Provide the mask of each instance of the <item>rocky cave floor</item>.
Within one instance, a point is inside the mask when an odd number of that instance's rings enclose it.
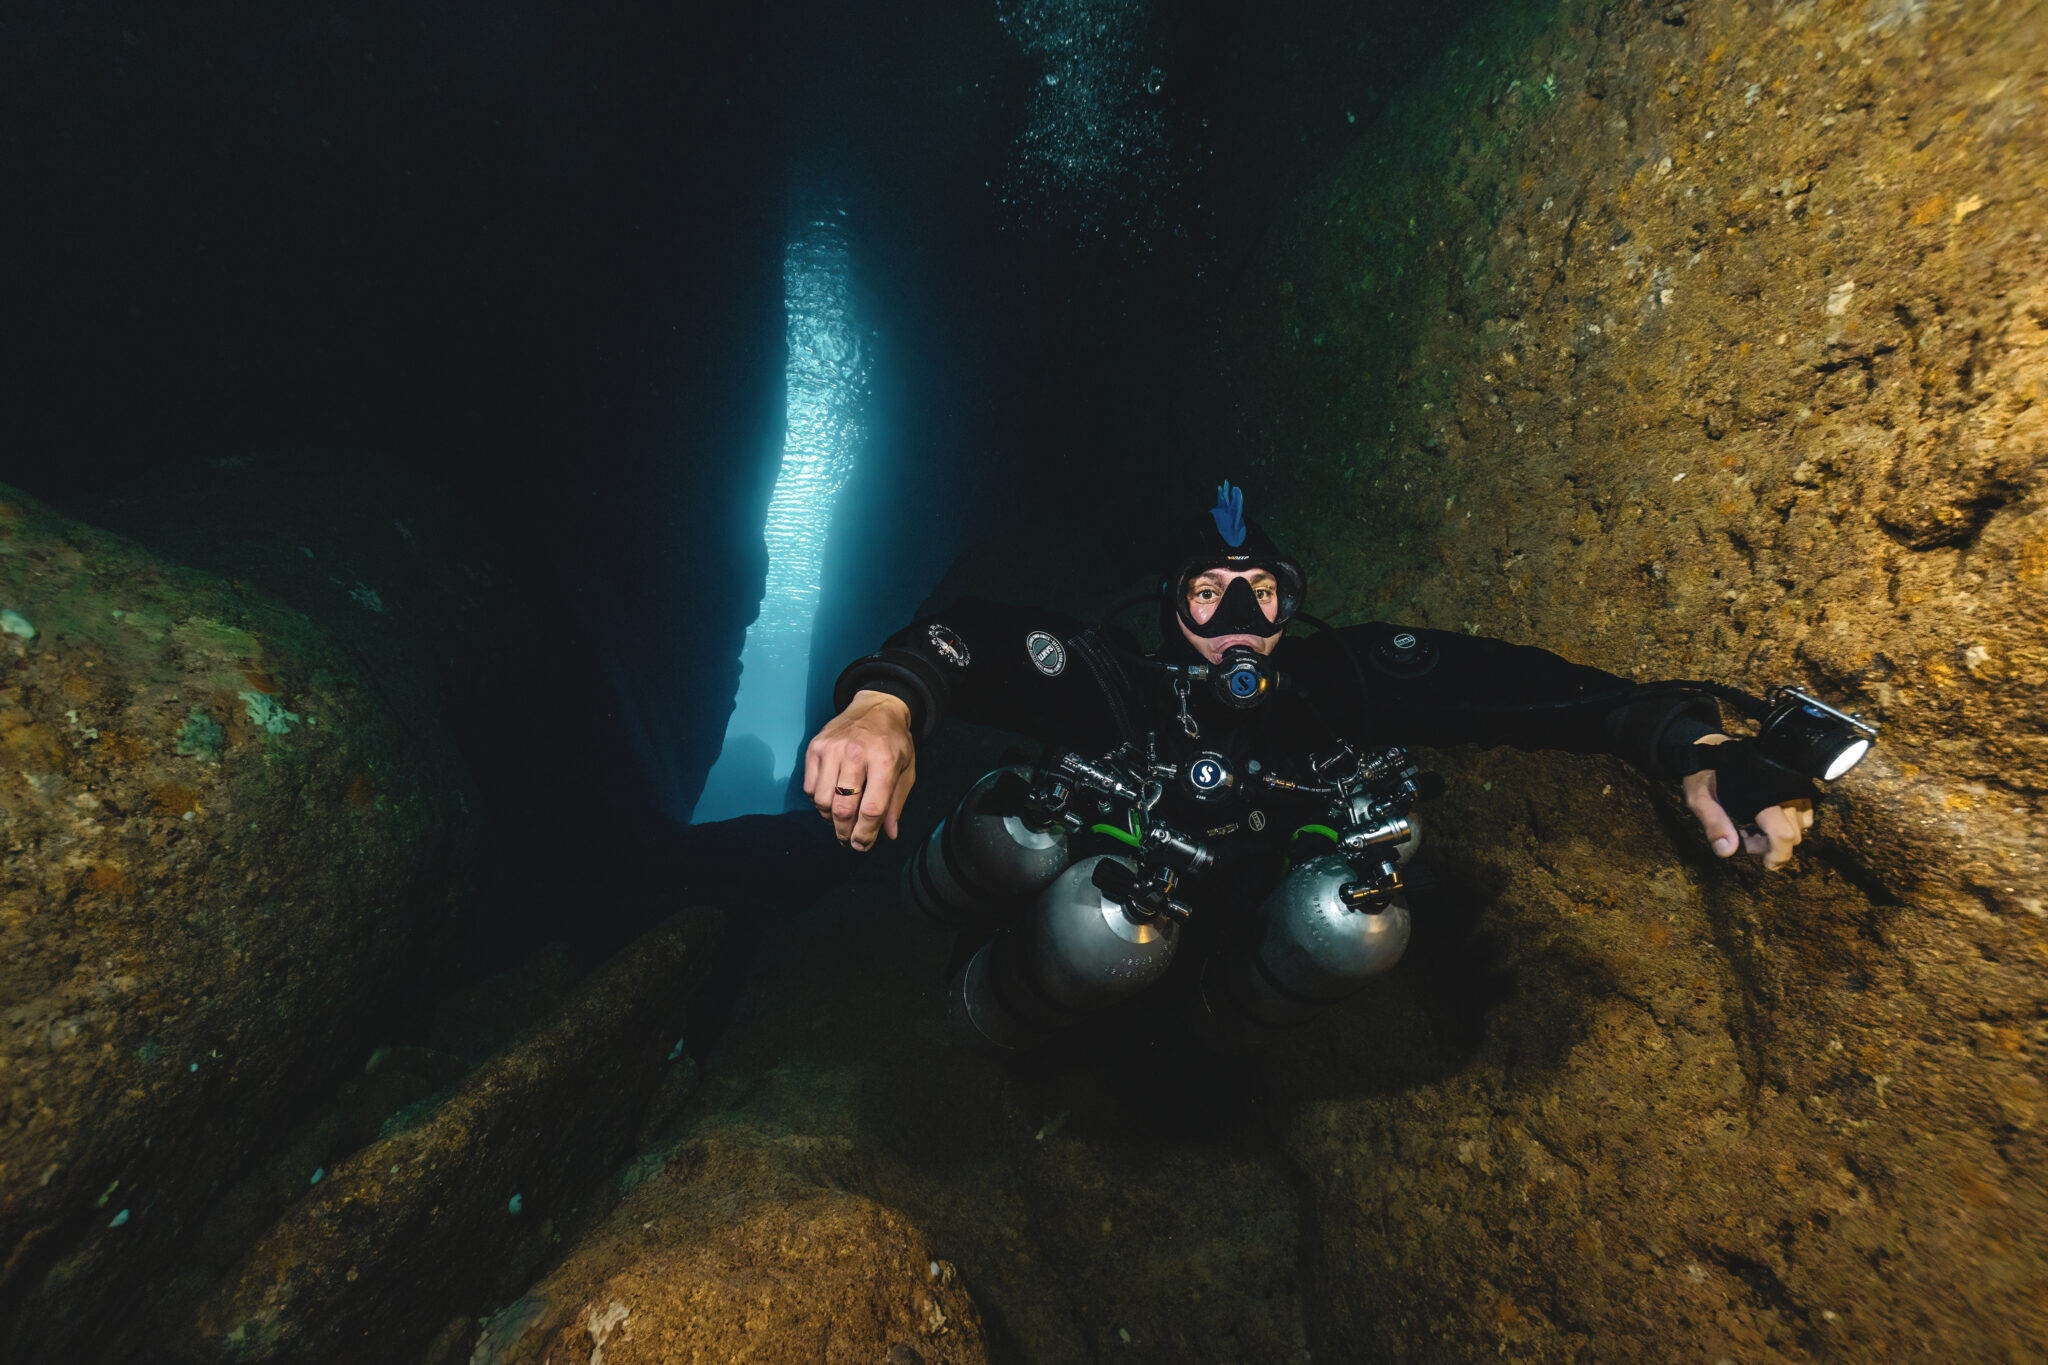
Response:
[[[1331,619],[1390,618],[1528,642],[1630,676],[1806,680],[1885,726],[1874,758],[1840,785],[1793,872],[1715,863],[1672,798],[1606,761],[1495,752],[1433,756],[1449,789],[1428,811],[1435,898],[1400,969],[1291,1047],[1240,1066],[1204,1066],[1138,1014],[1099,1022],[1038,1057],[997,1066],[947,1045],[936,997],[952,946],[912,922],[885,860],[848,866],[802,817],[731,825],[651,876],[618,874],[600,817],[518,858],[554,860],[553,886],[655,927],[587,978],[542,953],[414,1036],[378,1040],[388,1020],[433,1017],[419,972],[496,908],[481,799],[520,790],[552,794],[529,831],[581,820],[600,786],[569,769],[476,766],[582,753],[587,694],[537,720],[505,683],[554,657],[459,540],[341,486],[287,522],[236,510],[251,470],[207,488],[161,558],[10,491],[0,494],[0,815],[6,820],[0,1339],[26,1359],[979,1361],[2035,1361],[2048,1357],[2048,13],[2038,4],[1736,1],[1500,7],[1479,23],[1288,210],[1239,297],[1230,345],[1269,528],[1317,568]],[[917,821],[933,822],[1001,742],[955,737],[923,757]],[[462,747],[441,730],[495,678],[507,711]]]

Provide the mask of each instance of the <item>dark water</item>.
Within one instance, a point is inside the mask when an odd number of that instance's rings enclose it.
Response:
[[[677,7],[323,5],[280,13],[185,16],[143,5],[15,6],[5,19],[7,232],[6,478],[53,501],[83,501],[165,466],[262,447],[335,446],[387,456],[440,482],[477,516],[521,590],[587,642],[641,755],[634,800],[671,817],[687,811],[719,742],[737,648],[765,567],[759,527],[779,456],[782,410],[781,258],[794,203],[826,195],[847,209],[856,286],[876,355],[870,442],[832,526],[813,690],[915,605],[969,539],[1080,513],[1115,554],[1142,559],[1156,501],[1193,490],[1241,457],[1216,379],[1228,291],[1266,224],[1455,23],[1453,9],[1365,14],[1337,5],[1017,3],[778,4],[688,13]]]

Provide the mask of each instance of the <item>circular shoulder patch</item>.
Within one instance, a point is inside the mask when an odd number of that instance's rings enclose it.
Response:
[[[1438,652],[1433,643],[1407,630],[1397,630],[1375,642],[1370,651],[1370,658],[1377,669],[1383,673],[1402,679],[1418,678],[1430,672],[1438,661]]]
[[[941,624],[934,623],[928,627],[928,638],[941,657],[954,666],[964,668],[971,662],[971,654],[965,641],[953,630]]]
[[[1066,666],[1067,654],[1065,646],[1056,636],[1041,630],[1030,632],[1025,641],[1027,652],[1034,666],[1043,674],[1049,677],[1060,675]]]

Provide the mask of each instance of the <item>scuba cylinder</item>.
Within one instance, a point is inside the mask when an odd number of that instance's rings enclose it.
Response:
[[[1166,972],[1178,943],[1178,926],[1169,915],[1147,913],[1104,890],[1097,875],[1106,866],[1120,870],[1123,879],[1135,881],[1139,875],[1132,861],[1112,855],[1095,855],[1069,867],[1041,894],[1032,912],[987,941],[956,975],[948,991],[949,1013],[970,1041],[1002,1054],[1038,1045],[1056,1031],[1149,986]],[[1116,883],[1117,873],[1107,873],[1100,880]]]
[[[1028,768],[1006,766],[982,776],[904,865],[903,897],[936,923],[955,930],[990,930],[1051,883],[1071,861],[1067,828],[1053,815],[1034,804]]]
[[[1218,1010],[1218,987],[1235,1014],[1259,1028],[1278,1029],[1303,1022],[1322,1006],[1340,1002],[1359,992],[1370,978],[1391,968],[1404,953],[1412,930],[1409,908],[1400,895],[1361,883],[1358,873],[1347,859],[1331,853],[1298,865],[1262,905],[1266,930],[1257,951],[1233,960],[1213,960],[1203,983],[1204,999],[1212,1013]]]
[[[1051,880],[1025,915],[1016,918],[976,951],[948,985],[948,1010],[969,1042],[1002,1055],[1033,1046],[1071,1023],[1138,993],[1165,974],[1178,944],[1178,925],[1191,911],[1177,896],[1182,876],[1202,876],[1214,865],[1207,847],[1155,819],[1166,781],[1178,776],[1178,769],[1160,764],[1150,739],[1142,755],[1132,744],[1098,761],[1067,753],[1040,771],[1030,805],[1055,812],[1069,831],[1087,826],[1075,798],[1084,794],[1097,812],[1114,819],[1121,814],[1128,833],[1111,824],[1095,826],[1134,848],[1135,856],[1100,854],[1084,858]]]
[[[1302,1023],[1322,1007],[1348,999],[1400,959],[1410,938],[1411,922],[1400,873],[1420,842],[1420,830],[1407,811],[1427,785],[1403,749],[1390,749],[1365,761],[1344,745],[1330,756],[1310,761],[1321,783],[1271,783],[1331,796],[1330,815],[1338,827],[1310,826],[1297,833],[1332,839],[1335,849],[1299,862],[1260,908],[1266,928],[1255,950],[1213,958],[1204,964],[1201,991],[1204,1032],[1224,1050],[1240,1050],[1275,1031]]]

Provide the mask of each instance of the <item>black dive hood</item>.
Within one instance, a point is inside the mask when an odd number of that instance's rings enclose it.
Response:
[[[1174,539],[1161,583],[1161,631],[1167,641],[1178,639],[1177,622],[1202,639],[1240,634],[1266,638],[1279,634],[1302,606],[1307,588],[1305,573],[1296,561],[1282,554],[1263,530],[1243,515],[1243,490],[1226,482],[1218,489],[1218,505]],[[1268,621],[1245,580],[1232,580],[1217,610],[1205,623],[1196,623],[1187,609],[1187,584],[1203,571],[1221,568],[1240,571],[1264,569],[1273,574],[1278,586],[1278,610],[1274,619]]]

